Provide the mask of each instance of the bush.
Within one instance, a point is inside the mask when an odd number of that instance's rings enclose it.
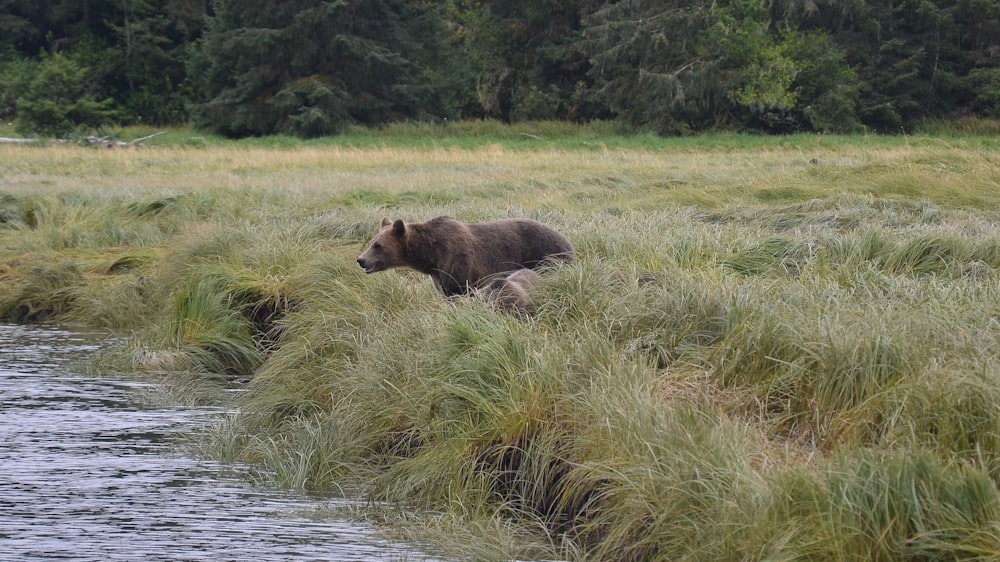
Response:
[[[23,95],[17,101],[17,118],[15,128],[20,134],[39,134],[58,137],[83,127],[98,127],[114,122],[117,113],[112,109],[113,100],[95,100],[88,82],[89,69],[58,53],[50,56],[43,55],[32,78],[26,83]]]

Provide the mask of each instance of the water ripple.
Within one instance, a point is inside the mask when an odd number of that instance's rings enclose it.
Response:
[[[186,457],[171,444],[178,435],[219,415],[210,409],[149,409],[135,400],[144,383],[62,373],[74,358],[100,348],[100,340],[62,330],[0,325],[0,560],[161,560],[165,561],[226,560],[282,561],[291,560],[427,560],[426,556],[412,546],[396,544],[377,536],[371,527],[359,522],[309,518],[303,514],[317,509],[317,500],[300,494],[254,487],[212,462]]]

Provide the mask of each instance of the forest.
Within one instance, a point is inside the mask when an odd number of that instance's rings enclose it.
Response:
[[[217,0],[0,0],[0,118],[21,134],[56,137],[116,125],[187,125],[232,138],[281,134],[308,138],[338,134],[351,126],[378,127],[402,121],[448,124],[459,120],[490,119],[508,123],[537,120],[583,122],[606,120],[662,135],[684,135],[712,130],[776,134],[799,132],[901,134],[933,121],[1000,117],[1000,3],[995,0]]]

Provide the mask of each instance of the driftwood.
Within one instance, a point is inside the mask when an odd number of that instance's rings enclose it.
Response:
[[[89,136],[82,139],[86,144],[108,148],[127,147],[139,147],[145,141],[165,133],[165,131],[161,131],[153,134],[138,138],[128,142],[123,141],[113,140],[106,136],[104,137]],[[42,139],[34,138],[18,138],[0,137],[0,144],[25,144],[38,143]],[[77,142],[70,139],[58,139],[56,142],[64,143]]]
[[[161,131],[156,133],[135,139],[128,142],[108,139],[108,137],[101,137],[89,136],[84,139],[88,144],[100,146],[107,148],[126,147],[137,147],[142,146],[142,142],[150,139],[165,133],[165,131]]]

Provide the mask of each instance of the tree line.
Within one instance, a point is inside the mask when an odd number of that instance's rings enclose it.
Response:
[[[335,134],[354,124],[377,126],[400,120],[441,121],[482,118],[506,121],[615,119],[640,129],[667,135],[713,130],[768,132],[904,132],[929,119],[1000,118],[1000,3],[995,0],[72,0],[0,0],[0,35],[7,45],[0,54],[0,117],[25,134],[60,135],[110,124],[187,124],[231,137],[283,134],[311,137]]]

